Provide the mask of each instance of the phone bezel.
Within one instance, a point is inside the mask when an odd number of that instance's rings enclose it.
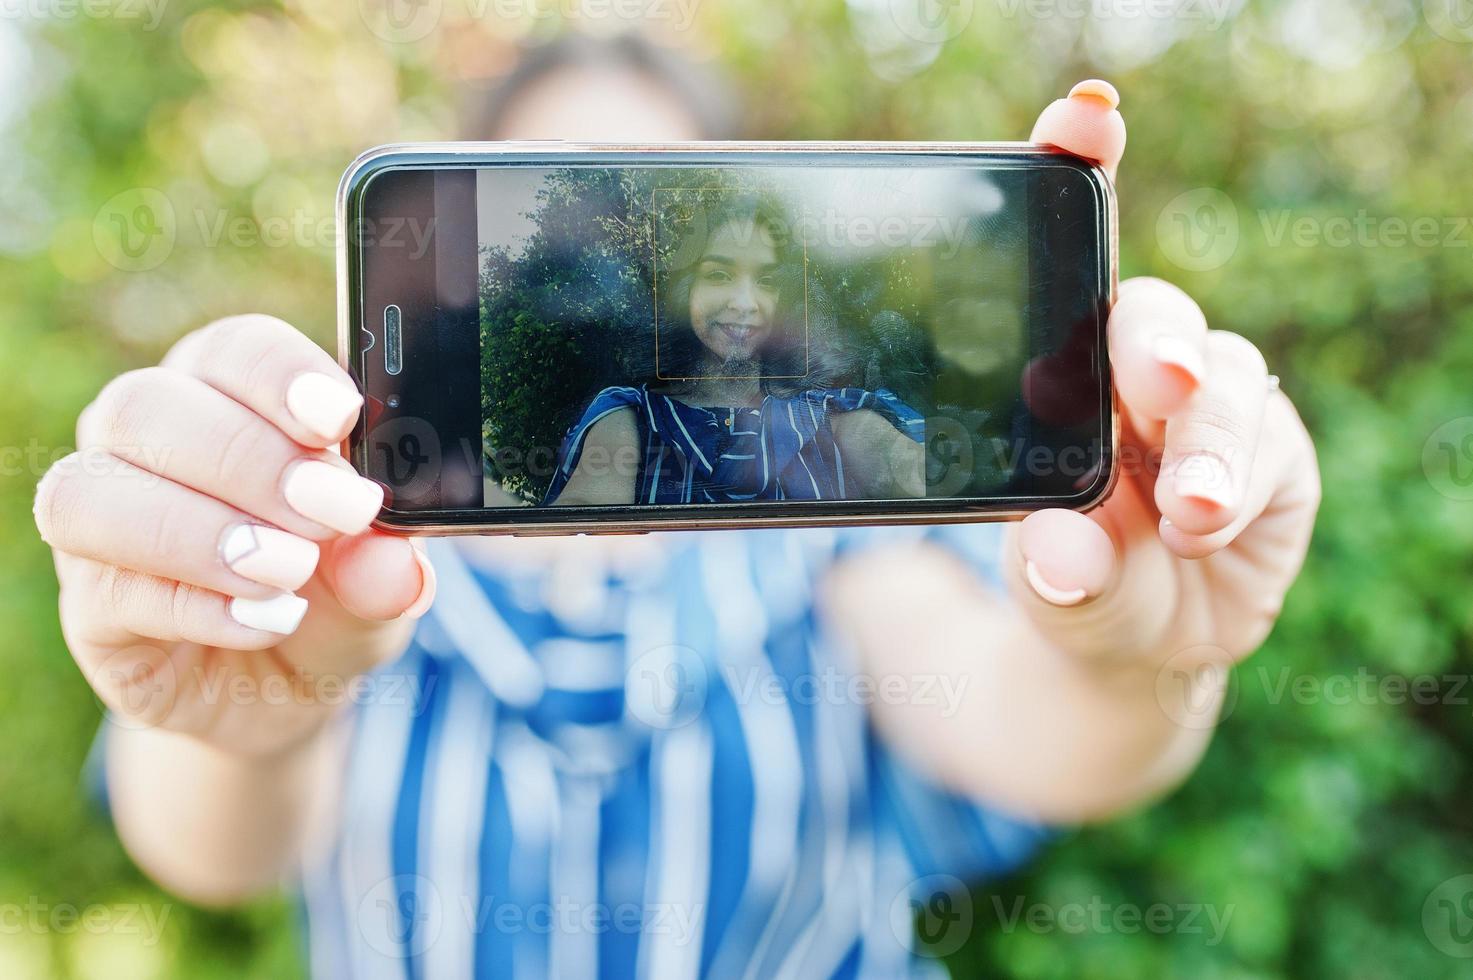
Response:
[[[471,168],[502,163],[563,162],[559,157],[609,156],[653,153],[704,156],[801,153],[1030,157],[1066,160],[1088,176],[1101,202],[1100,253],[1106,267],[1107,306],[1113,307],[1118,284],[1118,215],[1114,186],[1099,166],[1046,145],[1022,142],[750,141],[693,141],[651,143],[536,141],[386,144],[363,152],[345,171],[337,192],[338,359],[362,389],[367,387],[357,368],[362,352],[356,312],[361,306],[360,256],[350,229],[355,228],[363,192],[374,176],[394,168]],[[586,533],[642,533],[659,530],[974,523],[1019,519],[1041,508],[1060,507],[1085,512],[1101,504],[1119,479],[1120,408],[1113,383],[1103,320],[1097,345],[1102,383],[1102,413],[1108,412],[1106,463],[1093,484],[1072,497],[996,497],[996,504],[972,502],[962,509],[923,511],[885,509],[896,501],[843,501],[844,508],[874,505],[863,513],[824,513],[823,502],[802,501],[803,512],[761,515],[750,512],[690,515],[691,505],[567,508],[568,518],[531,523],[486,519],[486,509],[415,511],[383,509],[372,525],[397,535],[502,534],[532,536]],[[362,449],[368,399],[343,453],[362,474],[365,470]]]

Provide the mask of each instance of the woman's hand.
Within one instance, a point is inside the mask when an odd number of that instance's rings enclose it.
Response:
[[[183,337],[158,367],[129,372],[112,381],[81,415],[77,428],[78,451],[52,467],[38,486],[34,512],[42,537],[52,546],[61,587],[60,610],[64,636],[84,675],[122,726],[186,733],[226,752],[261,758],[305,740],[344,702],[350,680],[403,651],[414,618],[427,608],[435,587],[431,567],[411,542],[367,530],[382,501],[379,486],[358,476],[334,451],[356,420],[361,400],[347,374],[322,350],[288,324],[267,316],[235,316]]]
[[[1121,478],[1106,503],[1087,514],[1054,509],[1032,514],[1010,533],[1006,564],[1012,590],[1040,633],[1061,648],[1081,656],[1172,671],[1219,689],[1215,692],[1178,687],[1185,698],[1181,710],[1213,718],[1228,664],[1250,653],[1265,639],[1304,560],[1321,492],[1314,447],[1289,398],[1278,389],[1255,345],[1238,334],[1210,329],[1200,308],[1182,290],[1155,278],[1122,282],[1108,324],[1109,353],[1122,412]],[[1126,140],[1115,91],[1108,83],[1091,80],[1043,110],[1031,138],[1097,161],[1113,180]]]
[[[845,563],[825,582],[824,601],[831,620],[853,638],[866,672],[916,696],[878,700],[873,710],[879,727],[900,750],[946,783],[1016,813],[1050,823],[1105,818],[1163,792],[1184,778],[1202,755],[1222,706],[1227,668],[1264,640],[1304,559],[1321,491],[1313,446],[1289,399],[1271,383],[1262,356],[1243,336],[1209,329],[1202,311],[1181,290],[1157,279],[1137,279],[1121,284],[1108,324],[1109,352],[1123,417],[1120,479],[1106,502],[1087,514],[1058,510],[1039,511],[1009,529],[1002,562],[1013,602],[1002,602],[939,547],[914,546]],[[1114,88],[1098,81],[1082,83],[1042,112],[1032,138],[1098,162],[1112,180],[1125,146],[1125,128]],[[958,694],[953,704],[922,696],[939,682]]]

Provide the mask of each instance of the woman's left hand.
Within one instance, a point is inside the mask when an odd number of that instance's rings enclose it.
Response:
[[[1011,530],[1005,560],[1010,587],[1037,628],[1061,649],[1086,657],[1192,672],[1207,666],[1222,668],[1253,651],[1266,637],[1304,560],[1321,493],[1314,446],[1289,398],[1279,390],[1255,344],[1235,333],[1210,329],[1201,308],[1179,288],[1157,279],[1142,278],[1121,282],[1108,325],[1109,354],[1122,413],[1121,477],[1106,503],[1086,514],[1059,509],[1036,512]],[[1043,110],[1031,137],[1098,162],[1113,181],[1125,145],[1125,127],[1112,85],[1089,80]]]
[[[963,792],[1030,819],[1068,823],[1105,818],[1163,793],[1186,776],[1200,759],[1225,703],[1227,667],[1263,642],[1304,559],[1321,492],[1313,445],[1289,399],[1273,383],[1255,345],[1237,334],[1209,329],[1202,310],[1182,290],[1154,278],[1121,283],[1108,323],[1109,353],[1123,419],[1118,481],[1106,502],[1087,513],[1045,509],[1009,527],[1002,562],[1011,601],[1004,601],[939,545],[897,544],[892,552],[840,563],[824,583],[825,614],[855,642],[861,670],[914,696],[875,700],[872,713],[882,733],[917,766]],[[1099,163],[1113,181],[1124,146],[1125,127],[1112,86],[1088,81],[1043,111],[1032,137]],[[938,681],[951,686],[953,699],[920,696]]]

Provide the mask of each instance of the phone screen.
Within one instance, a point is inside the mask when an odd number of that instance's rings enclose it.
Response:
[[[1105,197],[1090,167],[1064,156],[852,155],[783,153],[632,162],[553,160],[479,166],[399,167],[376,173],[362,188],[356,233],[360,295],[354,364],[369,396],[367,417],[354,449],[362,469],[387,487],[392,511],[411,514],[494,511],[526,524],[617,508],[663,514],[801,513],[932,512],[1088,497],[1108,470],[1111,420],[1103,325],[1110,281]]]

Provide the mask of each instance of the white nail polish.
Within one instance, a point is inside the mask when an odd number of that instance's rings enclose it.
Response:
[[[378,513],[383,501],[383,487],[360,476],[347,468],[318,460],[307,459],[293,463],[288,469],[283,485],[283,494],[288,504],[301,516],[344,534],[353,535],[364,531]]]
[[[413,619],[418,619],[426,613],[432,604],[436,593],[436,574],[432,565],[420,542],[411,540],[410,544],[413,555],[420,569],[422,582],[420,593],[403,615]]]
[[[315,543],[272,527],[247,522],[236,525],[228,530],[221,543],[220,551],[223,562],[238,574],[253,581],[289,592],[301,587],[313,575],[319,556],[319,548]]]
[[[1033,561],[1027,560],[1025,564],[1025,575],[1032,588],[1045,600],[1055,605],[1067,607],[1077,605],[1088,597],[1087,591],[1082,588],[1067,590],[1057,588],[1045,580]]]
[[[228,605],[229,614],[240,624],[249,628],[285,635],[293,633],[300,624],[308,608],[308,600],[291,593],[283,593],[274,597],[260,600],[241,598],[232,598]]]
[[[323,439],[337,439],[357,413],[362,403],[361,397],[356,391],[327,375],[315,372],[307,372],[298,376],[289,384],[286,394],[286,406],[297,421]]]

